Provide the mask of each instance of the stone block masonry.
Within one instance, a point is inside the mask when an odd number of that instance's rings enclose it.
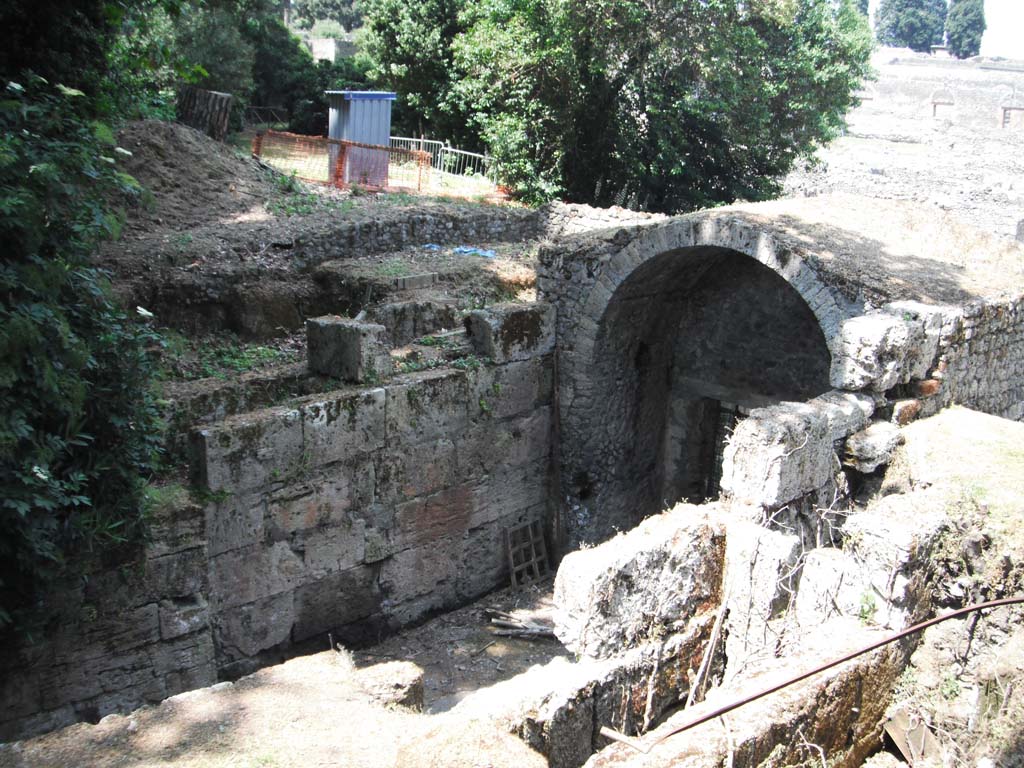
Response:
[[[474,370],[440,369],[406,375],[375,389],[354,387],[297,399],[286,406],[257,410],[197,428],[191,436],[196,480],[209,502],[184,511],[158,529],[147,557],[136,566],[97,574],[86,587],[69,590],[59,632],[1,662],[0,741],[126,710],[226,678],[234,678],[304,650],[326,648],[328,632],[347,645],[370,641],[435,611],[454,608],[508,582],[504,528],[547,518],[552,416],[552,355],[543,354]]]

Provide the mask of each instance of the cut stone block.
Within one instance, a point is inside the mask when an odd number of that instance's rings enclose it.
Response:
[[[466,328],[477,353],[498,363],[523,360],[550,352],[554,344],[554,308],[548,304],[539,303],[530,305],[518,304],[498,304],[483,310],[474,310],[465,320]]]
[[[739,502],[769,508],[777,508],[827,485],[834,477],[838,462],[833,449],[832,426],[825,410],[809,404],[786,403],[752,411],[750,416],[738,424],[724,452],[722,488]]]
[[[729,519],[726,524],[728,569],[728,608],[725,638],[725,652],[730,672],[743,667],[752,656],[774,653],[774,647],[766,642],[769,624],[788,608],[792,594],[796,591],[800,558],[802,552],[800,536],[766,528],[758,522],[741,519]]]
[[[648,519],[635,529],[594,548],[572,552],[563,559],[555,580],[555,633],[565,646],[576,653],[595,658],[606,658],[684,627],[689,619],[718,605],[722,583],[725,553],[725,537],[721,528],[710,523],[701,509],[690,505],[679,505],[671,511]]]
[[[875,471],[878,467],[890,462],[894,451],[903,440],[899,425],[885,422],[877,422],[866,429],[851,435],[847,440],[843,463],[861,472],[868,473]]]
[[[391,364],[387,341],[387,332],[384,326],[333,316],[324,316],[308,319],[306,325],[309,369],[313,372],[355,383],[374,382],[391,374]]]

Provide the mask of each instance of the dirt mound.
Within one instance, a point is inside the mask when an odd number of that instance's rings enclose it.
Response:
[[[149,120],[129,123],[118,134],[119,145],[133,153],[121,162],[122,169],[133,176],[153,194],[153,206],[140,206],[130,211],[125,236],[146,232],[151,233],[156,229],[175,231],[187,230],[260,208],[275,189],[273,177],[253,160],[240,156],[234,149],[182,124]]]

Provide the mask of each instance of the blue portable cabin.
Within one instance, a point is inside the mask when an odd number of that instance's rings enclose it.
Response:
[[[390,143],[392,101],[397,97],[394,92],[347,91],[326,91],[329,107],[329,138],[379,146],[388,147]],[[362,148],[350,148],[346,154],[343,182],[378,187],[387,187],[389,152]],[[333,174],[337,150],[332,147],[331,168]]]

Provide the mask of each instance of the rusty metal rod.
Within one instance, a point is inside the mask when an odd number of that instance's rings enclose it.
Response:
[[[676,727],[649,743],[644,743],[608,728],[602,727],[600,732],[607,737],[626,744],[632,748],[645,754],[659,744],[671,737],[728,713],[736,709],[824,671],[908,636],[922,631],[941,622],[971,613],[997,607],[1016,604],[1024,604],[1024,597],[1014,597],[974,604],[917,624],[888,637],[773,686],[722,707]]]

